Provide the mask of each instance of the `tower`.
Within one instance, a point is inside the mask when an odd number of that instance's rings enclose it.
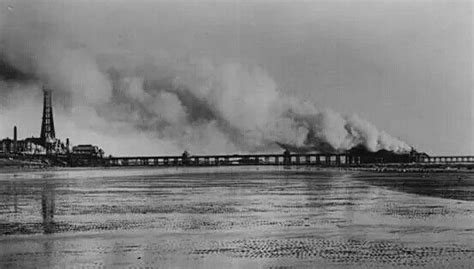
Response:
[[[55,131],[53,117],[51,90],[47,89],[48,88],[43,88],[44,99],[43,108],[43,115],[42,120],[41,133],[40,137],[41,141],[45,146],[49,143],[53,142],[55,138]]]
[[[18,150],[18,146],[17,131],[17,127],[15,126],[14,125],[13,134],[14,139],[13,142],[14,140],[13,145],[13,152],[15,152],[15,154]]]

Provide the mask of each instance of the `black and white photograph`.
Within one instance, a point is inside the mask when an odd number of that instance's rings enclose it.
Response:
[[[0,268],[8,268],[274,268],[474,268],[474,0],[0,0]]]

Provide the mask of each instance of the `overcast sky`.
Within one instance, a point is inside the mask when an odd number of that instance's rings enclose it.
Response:
[[[129,55],[146,63],[152,54],[156,61],[175,61],[168,59],[203,58],[217,64],[230,62],[260,68],[274,83],[276,88],[289,96],[310,101],[321,108],[329,108],[346,115],[356,114],[395,137],[422,151],[434,154],[474,154],[473,33],[473,1],[221,1],[71,1],[59,2],[43,1],[33,4],[1,0],[0,31],[4,48],[2,54],[21,72],[28,73],[30,68],[15,56],[16,51],[8,48],[13,44],[17,47],[42,38],[29,33],[19,38],[11,31],[37,32],[66,43],[68,48],[81,48],[99,62],[112,61],[108,55],[113,54]],[[11,83],[1,90],[11,98],[2,103],[0,137],[11,136],[11,125],[17,122],[24,136],[39,135],[41,104],[34,108],[33,103],[41,101],[40,94],[32,94],[28,109],[20,110],[11,106],[15,100]],[[58,95],[61,105],[55,104],[55,111],[66,111],[61,115],[57,114],[57,134],[71,137],[74,142],[98,138],[102,144],[109,145],[109,151],[115,149],[113,143],[104,140],[111,138],[92,128],[82,128],[74,122],[84,121],[73,114],[74,109],[68,108],[67,96]],[[181,150],[179,146],[170,148],[160,141],[156,147],[168,147],[168,151]],[[125,57],[117,60],[126,65],[130,60]],[[133,131],[124,141],[132,143]],[[165,68],[160,76],[165,77],[169,71]],[[83,102],[96,102],[85,97]]]

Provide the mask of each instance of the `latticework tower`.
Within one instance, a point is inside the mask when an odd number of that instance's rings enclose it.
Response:
[[[43,113],[41,130],[41,134],[40,137],[42,142],[46,145],[47,143],[51,143],[55,138],[55,131],[53,117],[52,102],[51,91],[48,89],[44,88],[43,91],[44,94]]]

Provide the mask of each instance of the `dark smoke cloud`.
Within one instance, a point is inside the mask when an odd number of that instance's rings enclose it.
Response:
[[[33,80],[36,78],[30,74],[25,73],[6,62],[2,56],[0,54],[0,80],[5,81],[22,81]]]
[[[159,39],[147,49],[132,45],[125,45],[114,40],[97,41],[90,23],[72,20],[71,24],[59,25],[65,18],[58,16],[44,4],[28,6],[20,2],[12,9],[3,9],[0,27],[1,48],[0,55],[0,76],[2,83],[14,81],[16,86],[2,86],[2,97],[8,98],[7,93],[34,81],[35,87],[24,87],[36,91],[45,83],[55,91],[55,100],[60,100],[72,121],[67,127],[93,133],[90,139],[114,139],[120,141],[121,145],[129,143],[130,139],[121,137],[127,133],[145,135],[145,140],[134,139],[134,143],[169,145],[167,149],[180,150],[187,149],[197,153],[272,151],[278,150],[282,147],[299,152],[340,152],[360,145],[371,151],[382,150],[405,151],[411,149],[407,144],[379,130],[370,123],[356,116],[344,116],[331,110],[320,110],[308,101],[303,101],[280,91],[273,78],[261,67],[226,61],[218,62],[205,57],[184,55],[161,48]],[[111,151],[122,151],[117,144]],[[113,33],[117,28],[106,29]],[[102,22],[102,18],[96,21],[97,25]],[[118,31],[114,37],[121,37]]]

